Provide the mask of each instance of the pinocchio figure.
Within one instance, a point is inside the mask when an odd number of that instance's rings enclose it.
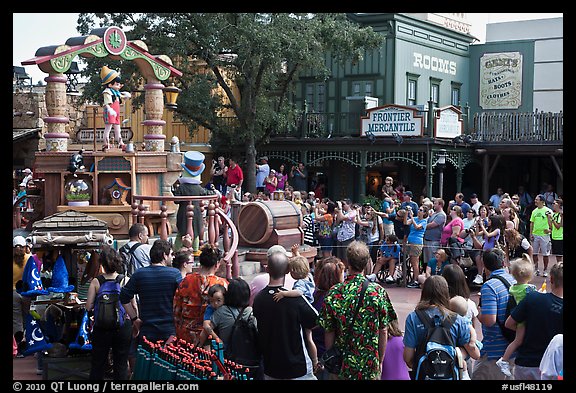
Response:
[[[103,137],[104,141],[102,150],[104,151],[110,148],[109,139],[109,134],[113,126],[114,127],[115,139],[118,143],[118,147],[124,150],[126,146],[122,140],[120,122],[120,106],[123,98],[131,98],[131,94],[128,92],[119,92],[123,85],[121,81],[119,72],[112,70],[107,66],[103,66],[100,75],[102,85],[106,87],[103,92],[103,116],[105,125]]]

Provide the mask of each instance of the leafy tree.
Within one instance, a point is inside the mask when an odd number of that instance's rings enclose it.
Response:
[[[148,46],[150,53],[168,55],[183,75],[176,83],[182,90],[178,100],[177,116],[193,130],[202,125],[212,131],[211,145],[215,151],[226,151],[233,155],[244,156],[245,187],[251,191],[255,189],[255,167],[258,148],[267,143],[273,130],[294,126],[298,110],[291,102],[293,84],[301,71],[311,70],[322,79],[330,77],[325,61],[328,55],[341,62],[361,60],[365,51],[378,48],[384,38],[369,27],[362,27],[348,20],[345,14],[269,13],[178,13],[122,14],[80,14],[77,31],[87,35],[92,28],[116,25],[125,31],[129,40],[140,39]],[[133,89],[143,82],[134,65],[113,63],[106,59],[88,59],[88,66],[84,71],[84,76],[92,76],[92,81],[85,91],[85,98],[95,100],[102,94],[97,71],[105,64],[120,70],[126,80],[126,89]]]

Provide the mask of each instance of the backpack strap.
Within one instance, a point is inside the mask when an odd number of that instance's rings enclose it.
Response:
[[[145,243],[137,242],[129,249],[128,254],[132,255],[135,260],[140,263],[142,263],[141,262],[135,254],[134,251]],[[136,266],[133,266],[133,267],[135,271]],[[132,259],[131,262],[132,264]]]
[[[494,278],[497,279],[503,283],[507,289],[508,291],[511,285],[505,278],[500,275],[496,275],[491,277],[490,278],[490,279]]]
[[[500,275],[496,275],[496,276],[491,277],[491,279],[494,278],[498,279],[500,281],[504,284],[507,289],[509,291],[511,285],[505,278]],[[496,315],[496,321],[501,330],[503,334],[505,327],[505,322],[506,321],[502,322],[498,319],[498,312]],[[508,291],[508,296],[512,296]],[[507,301],[506,308],[508,308],[508,303]]]
[[[118,275],[115,280],[117,282],[115,283],[121,284],[123,279],[124,279],[125,275],[123,274],[118,274]]]
[[[428,330],[436,326],[436,321],[435,323],[436,315],[434,320],[428,315],[426,311],[420,309],[416,309],[415,312],[427,330],[426,339],[417,346],[421,348],[423,354],[424,348],[428,339]],[[454,341],[451,334],[450,330],[456,319],[456,315],[448,315],[440,322],[440,326],[447,330],[448,335],[447,335],[451,345],[455,347]],[[419,353],[419,351],[416,352]]]
[[[364,283],[363,281],[361,292],[351,321],[349,325],[347,330],[349,337],[352,335],[352,328],[360,307],[363,301],[364,296],[369,284],[369,280],[365,278]]]
[[[245,309],[245,307],[241,307],[240,311],[236,317],[234,318],[234,322],[231,329],[230,336],[229,334],[228,346],[231,346],[233,341],[234,335],[234,333],[236,329],[238,320],[240,320],[243,313]],[[233,315],[232,307],[226,306],[229,310],[232,315]]]

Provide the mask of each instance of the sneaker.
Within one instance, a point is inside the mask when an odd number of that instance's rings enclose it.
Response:
[[[512,375],[510,368],[510,364],[509,362],[504,360],[501,358],[499,358],[496,362],[496,364],[500,369],[502,373],[509,377],[513,376]]]
[[[420,288],[420,286],[418,282],[415,281],[407,284],[407,288]]]
[[[536,277],[537,276],[540,276],[540,271],[537,269],[535,272]]]
[[[548,272],[544,271],[543,273],[543,277],[545,278],[548,277]]]
[[[391,276],[387,276],[389,277],[386,277],[385,281],[387,284],[391,284],[395,282],[395,279]]]
[[[366,278],[367,279],[372,282],[375,282],[376,280],[376,274],[369,274],[371,275],[367,275]]]
[[[477,285],[481,285],[483,283],[483,279],[482,275],[478,274],[477,274],[473,281],[473,283]]]

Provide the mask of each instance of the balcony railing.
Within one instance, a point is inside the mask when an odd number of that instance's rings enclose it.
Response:
[[[292,126],[285,130],[279,130],[272,133],[271,137],[286,137],[309,138],[330,138],[350,136],[360,136],[361,123],[360,116],[356,113],[342,112],[338,113],[318,112],[313,112],[297,115]]]
[[[481,142],[520,141],[530,142],[543,141],[552,142],[556,141],[560,142],[563,141],[563,112],[554,113],[550,112],[540,112],[539,111],[526,113],[491,113],[485,112],[479,113],[474,116],[474,131],[472,134],[476,141]]]
[[[470,133],[474,140],[478,142],[497,142],[516,141],[535,142],[539,141],[554,142],[563,142],[563,112],[554,113],[550,112],[536,112],[523,113],[493,112],[485,112],[474,114],[473,123]],[[292,126],[282,129],[275,130],[270,137],[319,138],[332,138],[350,136],[359,136],[361,131],[361,120],[358,113],[342,112],[337,113],[322,112],[318,113],[307,113],[296,116]],[[231,122],[233,118],[222,118],[222,121]]]
[[[194,214],[194,207],[192,202],[200,202],[201,211],[206,213],[202,221],[200,239],[202,244],[205,240],[212,245],[217,245],[221,233],[222,235],[222,245],[224,252],[223,260],[226,262],[226,279],[237,278],[239,273],[238,256],[237,252],[239,236],[236,226],[223,210],[218,207],[218,199],[217,195],[209,196],[155,196],[133,195],[132,212],[133,222],[139,222],[143,224],[147,213],[147,209],[145,201],[160,201],[160,213],[161,223],[159,227],[160,239],[166,240],[168,236],[166,231],[167,225],[167,201],[188,203],[186,210],[187,224],[187,232],[193,240],[195,236],[192,223]],[[207,234],[204,232],[205,224],[207,224]]]

